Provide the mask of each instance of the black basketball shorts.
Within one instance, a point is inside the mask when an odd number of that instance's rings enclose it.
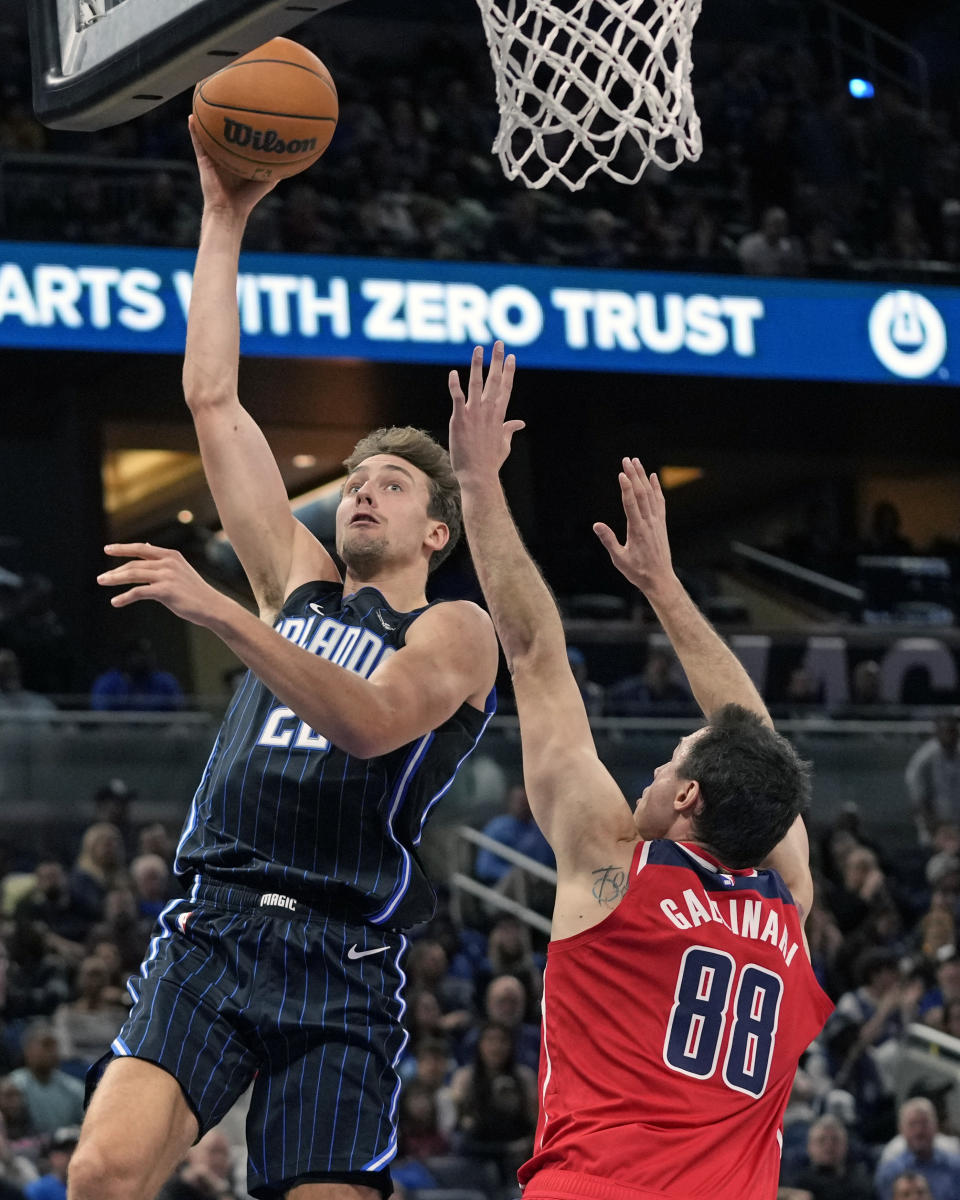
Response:
[[[309,910],[289,898],[226,886],[198,885],[187,899],[172,902],[163,912],[140,973],[129,981],[135,1005],[110,1050],[116,1056],[134,1056],[159,1064],[178,1080],[203,1132],[217,1124],[253,1080],[247,1128],[249,1190],[253,1196],[274,1200],[298,1183],[344,1180],[390,1191],[388,1163],[396,1153],[396,1120],[400,1086],[395,1067],[405,1044],[402,958],[407,942],[403,934]]]

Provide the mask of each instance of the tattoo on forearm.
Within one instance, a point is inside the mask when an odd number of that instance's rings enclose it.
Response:
[[[593,896],[599,904],[608,906],[617,903],[627,892],[627,875],[625,871],[618,867],[610,865],[593,870],[594,883],[592,890]]]

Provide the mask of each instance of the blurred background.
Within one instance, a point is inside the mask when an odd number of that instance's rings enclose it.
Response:
[[[497,126],[493,79],[479,15],[471,3],[353,0],[292,32],[325,60],[340,89],[341,124],[322,162],[279,188],[257,209],[246,240],[272,342],[249,316],[240,395],[271,441],[296,510],[330,548],[341,463],[359,436],[378,424],[412,423],[446,438],[446,370],[467,365],[470,338],[322,341],[320,352],[282,336],[278,278],[347,279],[354,295],[375,279],[465,281],[487,289],[519,284],[544,304],[558,286],[635,298],[645,350],[632,354],[621,323],[609,355],[593,308],[588,354],[548,329],[525,358],[521,320],[514,411],[528,422],[503,473],[513,512],[562,605],[570,650],[601,752],[629,796],[637,795],[697,716],[683,678],[648,609],[611,567],[590,529],[596,519],[619,527],[618,461],[635,454],[664,481],[675,564],[694,597],[740,655],[782,727],[817,768],[811,825],[823,900],[813,937],[821,977],[835,999],[881,983],[869,951],[884,951],[896,992],[895,1067],[849,1048],[858,1008],[810,1062],[784,1164],[800,1172],[812,1122],[833,1115],[868,1179],[918,1077],[951,1127],[953,1040],[940,1046],[940,1071],[906,1033],[924,1012],[946,1037],[946,994],[919,1010],[905,981],[929,999],[955,940],[960,846],[960,655],[960,405],[951,375],[960,299],[960,10],[925,0],[889,13],[864,0],[706,0],[694,39],[694,87],[705,153],[672,174],[651,167],[634,188],[595,175],[581,193],[507,182],[490,150]],[[180,388],[182,338],[175,320],[139,342],[112,312],[97,323],[95,308],[124,271],[147,271],[125,303],[146,314],[152,278],[190,271],[201,201],[186,130],[187,96],[98,134],[48,130],[33,118],[25,5],[0,0],[0,872],[14,985],[4,1010],[8,1067],[22,1066],[31,1021],[83,1001],[96,936],[125,950],[104,986],[116,1005],[124,969],[135,966],[157,896],[169,893],[171,847],[236,679],[237,663],[214,637],[149,604],[114,612],[95,584],[108,540],[146,540],[178,548],[217,586],[250,603],[237,562],[219,532]],[[434,818],[424,851],[442,887],[441,925],[421,933],[428,963],[438,940],[445,960],[415,988],[436,997],[441,1015],[425,1016],[419,1048],[441,1059],[440,1080],[412,1102],[405,1159],[415,1163],[463,1149],[451,1067],[469,1065],[491,978],[519,976],[524,1026],[537,1024],[536,982],[549,908],[549,865],[524,812],[518,738],[506,676],[501,678],[499,715]],[[691,350],[691,296],[759,298],[755,352]],[[82,921],[65,921],[61,897],[76,897],[92,826],[119,830],[92,873],[99,886]],[[480,597],[463,547],[432,577],[435,594]],[[892,353],[869,358],[866,316],[893,294]],[[497,818],[499,837],[541,868],[484,862],[481,831]],[[35,1166],[47,1164],[59,1120],[46,1131],[24,1125],[21,1150]],[[928,369],[890,367],[908,360],[939,322],[945,342]],[[509,1152],[478,1157],[494,1164],[483,1194],[509,1194]],[[407,1190],[440,1189],[450,1177],[435,1163],[430,1185],[413,1170]],[[77,1074],[84,1059],[60,1029],[58,1052]],[[79,328],[75,279],[87,286],[91,317]]]

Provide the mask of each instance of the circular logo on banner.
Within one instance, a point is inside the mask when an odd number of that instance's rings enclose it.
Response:
[[[869,316],[868,329],[871,346],[879,361],[891,372],[901,378],[918,379],[928,376],[941,365],[947,351],[947,336],[944,321],[936,307],[926,297],[915,292],[901,290],[886,293],[877,300]]]

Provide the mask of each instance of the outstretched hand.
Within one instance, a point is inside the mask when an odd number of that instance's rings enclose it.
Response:
[[[200,625],[206,624],[212,614],[212,605],[221,595],[201,578],[180,552],[146,543],[109,544],[103,548],[108,556],[130,560],[97,576],[97,583],[104,587],[123,586],[127,589],[111,598],[111,606],[121,608],[141,600],[154,600],[162,604],[179,617]]]
[[[622,545],[608,525],[598,522],[592,527],[618,570],[635,586],[645,592],[671,577],[673,570],[665,516],[665,501],[657,474],[647,475],[637,458],[623,458],[619,479],[622,502],[627,524],[625,541]]]
[[[478,346],[474,350],[471,362],[467,393],[465,397],[457,371],[451,371],[448,382],[453,405],[449,428],[449,446],[453,469],[462,485],[466,477],[486,478],[495,477],[509,454],[513,434],[526,427],[523,420],[506,420],[505,416],[512,389],[516,362],[513,353],[505,357],[503,341],[497,341],[494,345],[487,377],[483,379],[483,348]]]
[[[261,181],[247,180],[218,165],[205,150],[197,134],[196,116],[192,115],[188,118],[189,130],[197,161],[205,209],[217,209],[225,211],[245,221],[258,202],[277,186],[279,180]]]

